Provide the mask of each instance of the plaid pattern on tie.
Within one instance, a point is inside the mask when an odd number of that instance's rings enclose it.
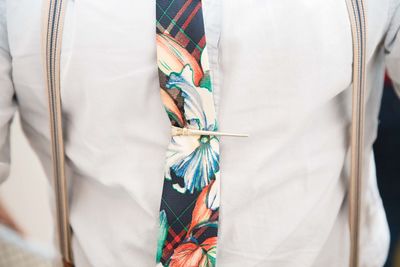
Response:
[[[201,1],[197,0],[189,0],[185,1],[181,0],[158,0],[156,9],[157,13],[157,33],[164,33],[168,32],[173,38],[198,60],[206,44],[203,20],[202,7]]]
[[[219,204],[219,140],[217,136],[209,135],[196,135],[194,136],[173,136],[167,150],[163,190],[160,211],[160,223],[157,254],[157,266],[180,267],[214,267],[216,262]],[[198,0],[156,0],[157,24],[157,57],[159,70],[160,90],[161,97],[172,126],[207,131],[217,131],[218,127],[215,113],[211,78],[209,67],[202,10],[202,2]]]

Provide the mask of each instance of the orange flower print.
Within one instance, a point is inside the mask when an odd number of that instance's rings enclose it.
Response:
[[[210,184],[203,189],[196,202],[194,209],[192,213],[192,219],[191,224],[188,231],[187,236],[189,236],[194,228],[200,226],[200,225],[205,223],[210,222],[209,220],[212,214],[212,211],[216,209],[216,208],[211,207],[210,201],[209,200],[210,198],[215,199],[217,191],[212,189],[218,186],[218,182],[215,181],[217,180],[212,180]]]
[[[196,86],[199,86],[200,82],[204,75],[202,67],[198,63],[194,57],[180,44],[171,36],[167,33],[162,34],[157,34],[156,38],[157,42],[158,65],[160,70],[167,76],[174,72],[178,73],[185,67],[183,66],[189,65],[193,72],[193,81]]]
[[[216,260],[216,251],[217,237],[212,237],[207,239],[200,245],[194,242],[190,242],[182,244],[175,249],[170,262],[169,267],[214,267]]]

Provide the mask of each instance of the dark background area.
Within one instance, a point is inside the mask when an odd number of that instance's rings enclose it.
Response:
[[[374,146],[375,157],[377,170],[378,185],[383,201],[391,233],[391,245],[388,260],[384,267],[400,267],[399,257],[400,247],[399,232],[400,234],[400,99],[396,94],[389,80],[387,78],[385,85],[382,101],[382,105],[379,117],[380,123],[379,122],[378,136]]]

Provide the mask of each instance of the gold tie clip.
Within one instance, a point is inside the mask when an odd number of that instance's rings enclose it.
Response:
[[[222,136],[241,137],[247,137],[250,135],[246,134],[230,133],[214,131],[196,130],[198,129],[183,128],[172,126],[171,130],[172,134],[172,136],[195,136],[199,135],[218,136]]]

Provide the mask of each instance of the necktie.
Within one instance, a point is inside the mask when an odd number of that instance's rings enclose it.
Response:
[[[214,107],[213,92],[208,59],[201,0],[156,0],[157,28],[157,56],[161,98],[171,123],[172,129],[172,137],[167,150],[162,197],[160,209],[160,216],[157,253],[156,259],[158,266],[179,267],[212,267],[216,265],[219,201],[219,140],[216,132],[218,127]]]

